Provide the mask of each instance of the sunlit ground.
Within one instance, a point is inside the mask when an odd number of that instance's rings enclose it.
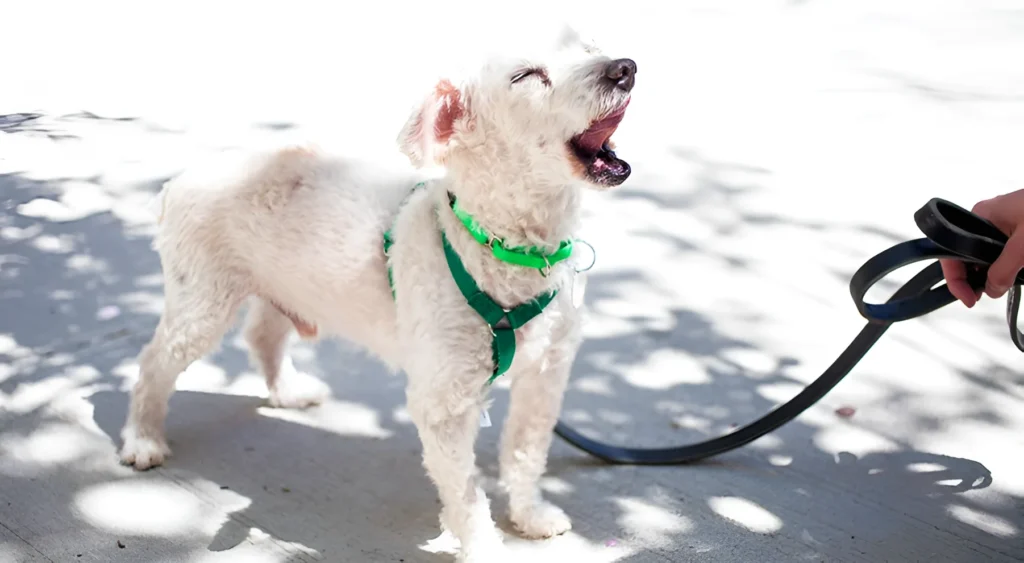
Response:
[[[1024,115],[1024,13],[1015,3],[981,0],[841,3],[831,1],[706,2],[670,8],[653,2],[615,3],[519,3],[486,9],[462,3],[330,7],[327,3],[245,4],[34,3],[4,12],[0,95],[0,561],[448,562],[455,547],[437,531],[437,498],[420,465],[418,440],[403,406],[402,380],[340,342],[296,348],[296,365],[329,381],[334,399],[302,413],[264,407],[265,390],[236,333],[180,378],[167,429],[175,455],[164,468],[139,475],[117,464],[115,454],[139,352],[162,310],[160,269],[151,247],[153,197],[161,183],[191,161],[219,152],[309,139],[331,149],[399,163],[393,144],[398,128],[437,75],[472,63],[486,42],[535,44],[565,16],[614,55],[635,58],[639,67],[634,100],[615,140],[635,173],[621,189],[587,195],[584,237],[598,252],[586,298],[591,318],[562,416],[588,433],[635,446],[682,443],[726,432],[793,396],[826,367],[863,325],[849,297],[848,278],[865,259],[897,242],[918,236],[912,213],[935,195],[964,205],[1024,186],[1020,141]],[[482,432],[478,452],[495,510],[517,556],[532,560],[593,562],[1016,561],[1024,559],[1024,379],[1020,356],[1007,337],[1001,302],[986,301],[971,312],[958,305],[893,328],[845,382],[816,407],[779,431],[706,465],[671,468],[609,467],[555,440],[544,491],[575,519],[571,534],[539,543],[515,538],[494,483],[499,424]],[[504,416],[507,382],[502,382],[491,418]],[[871,293],[877,301],[895,285]]]

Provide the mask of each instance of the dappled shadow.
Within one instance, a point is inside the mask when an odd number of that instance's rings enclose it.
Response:
[[[762,192],[760,181],[771,174],[769,169],[732,162],[724,162],[702,156],[698,151],[677,146],[670,153],[694,172],[685,183],[685,189],[675,190],[656,189],[640,184],[624,185],[616,194],[615,198],[623,201],[638,200],[651,202],[662,208],[678,211],[691,211],[686,220],[707,223],[713,226],[715,237],[727,237],[736,234],[738,229],[761,229],[776,227],[796,228],[812,234],[833,230],[837,227],[824,222],[766,212],[744,203],[744,198]],[[851,227],[857,232],[896,242],[903,241],[905,237],[876,225],[864,224]],[[712,208],[722,212],[713,217],[709,217],[695,211]],[[686,242],[680,241],[681,249],[692,249]],[[666,236],[663,232],[656,236]]]
[[[976,103],[980,102],[995,103],[1019,103],[1024,102],[1024,93],[1006,93],[988,92],[964,88],[955,87],[948,84],[941,84],[930,81],[926,78],[905,73],[892,71],[885,69],[866,69],[863,74],[896,86],[899,90],[904,91],[928,101],[943,103]]]
[[[53,141],[77,140],[81,136],[67,132],[69,125],[84,121],[95,121],[113,123],[125,123],[137,121],[132,117],[103,117],[87,111],[53,117],[38,113],[23,113],[0,115],[0,131],[8,133],[19,133],[31,135],[41,135]]]
[[[1003,365],[992,363],[975,370],[958,369],[958,374],[972,384],[987,390],[1024,400],[1024,373],[1011,370]]]
[[[184,376],[184,388],[172,398],[167,433],[175,454],[164,467],[140,474],[116,464],[115,453],[137,352],[155,325],[161,302],[159,262],[149,246],[149,232],[103,209],[76,210],[67,197],[69,180],[102,188],[103,178],[34,179],[14,173],[0,178],[3,201],[0,314],[0,360],[6,367],[0,375],[0,471],[8,485],[0,489],[0,516],[24,541],[64,560],[135,561],[144,556],[183,561],[211,552],[243,555],[264,536],[279,561],[311,561],[361,553],[366,561],[448,561],[416,548],[437,534],[437,498],[420,465],[418,437],[403,411],[402,377],[389,377],[379,365],[341,343],[296,348],[296,364],[330,382],[335,398],[323,406],[298,413],[267,408],[236,331],[229,334],[220,350]],[[919,448],[858,419],[821,421],[821,412],[801,418],[745,448],[690,467],[609,467],[555,439],[545,493],[575,518],[574,535],[592,550],[607,547],[617,561],[679,561],[916,560],[940,550],[934,560],[1012,561],[1023,557],[1021,498],[995,489],[1000,477],[978,461]],[[695,295],[693,303],[669,301],[653,317],[642,310],[615,314],[616,327],[585,340],[563,411],[564,419],[585,432],[613,442],[649,446],[690,442],[718,435],[760,416],[804,387],[806,376],[800,358],[773,350],[754,335],[771,321],[754,307],[705,314]],[[704,160],[697,152],[680,150],[676,156],[694,166],[693,189],[680,195],[633,185],[615,196],[623,201],[650,201],[677,214],[680,221],[706,222],[717,239],[728,241],[754,228],[770,236],[788,228],[814,238],[835,235],[829,224],[767,213],[747,203],[765,169]],[[957,370],[961,382],[983,391],[963,393],[961,421],[994,424],[1006,423],[985,392],[1020,393],[1021,378],[994,364],[989,370]],[[668,245],[679,261],[710,257],[735,271],[758,276],[758,262],[696,238],[648,225],[632,234],[643,240]],[[596,268],[586,298],[600,318],[604,303],[630,301],[635,286],[664,290],[649,270]],[[842,431],[868,434],[886,447],[857,455],[825,439],[836,423]],[[480,434],[479,459],[493,494],[499,425]],[[185,491],[192,508],[147,520],[144,513],[155,510],[124,490],[152,502]],[[875,405],[904,409],[911,390],[883,386]],[[939,415],[911,410],[905,418],[915,431],[939,427]],[[847,228],[878,240],[896,242],[900,237],[869,224]],[[34,511],[35,497],[64,508],[60,516]],[[498,422],[507,412],[507,393],[498,389],[493,417]],[[88,529],[104,543],[86,540],[81,559],[72,541]],[[163,178],[155,177],[128,190],[152,195]],[[502,496],[494,496],[495,515],[507,531]],[[706,218],[694,210],[711,206],[728,213]],[[841,278],[847,273],[822,263],[815,268]],[[60,451],[40,456],[38,442]],[[556,548],[560,539],[537,544],[539,549]],[[711,284],[719,273],[703,273]]]
[[[677,147],[670,152],[675,157],[693,168],[692,179],[692,189],[674,192],[669,192],[647,189],[641,185],[633,184],[621,187],[616,194],[617,199],[628,200],[636,198],[649,201],[656,204],[660,207],[672,209],[691,209],[698,204],[706,205],[711,204],[735,208],[734,202],[744,195],[758,189],[757,178],[770,172],[765,169],[728,162],[721,162],[703,157],[695,150]],[[722,225],[719,234],[729,234],[728,225]],[[704,220],[698,216],[697,220]]]
[[[60,127],[56,127],[43,123],[42,119],[44,115],[36,113],[20,113],[18,114],[12,114],[0,115],[0,131],[7,133],[29,133],[35,135],[45,135],[49,140],[58,141],[76,139],[79,137],[60,131]]]
[[[130,316],[140,314],[150,317],[158,313],[151,300],[160,298],[159,260],[151,248],[151,239],[144,234],[126,233],[121,221],[112,212],[91,209],[77,210],[61,200],[65,192],[60,185],[73,182],[72,190],[99,189],[99,178],[38,181],[11,174],[0,176],[5,205],[11,212],[0,217],[4,243],[0,261],[0,277],[5,283],[0,295],[0,332],[18,335],[19,344],[33,348],[44,347],[52,343],[85,340]],[[140,190],[153,194],[160,180],[139,186]]]
[[[167,432],[174,454],[166,466],[152,471],[169,473],[172,479],[200,477],[249,500],[248,508],[231,513],[208,544],[211,551],[229,551],[248,539],[254,527],[265,526],[276,540],[314,547],[321,558],[361,552],[370,560],[443,561],[441,556],[420,555],[418,559],[408,557],[415,549],[414,541],[396,541],[399,537],[427,539],[436,534],[437,498],[418,461],[418,439],[413,428],[380,418],[381,437],[344,434],[275,417],[262,398],[182,391],[173,396]],[[91,395],[97,425],[116,443],[127,409],[127,394],[105,391]],[[368,525],[356,536],[339,533],[337,523],[347,521],[355,511]],[[377,412],[395,409],[398,396],[380,394],[370,403]],[[271,505],[280,517],[268,522],[265,513]],[[315,513],[306,513],[308,504],[316,504]]]
[[[747,447],[695,465],[673,468],[607,468],[562,444],[554,449],[549,474],[581,488],[585,483],[612,488],[614,495],[587,499],[584,511],[603,503],[602,512],[621,510],[621,497],[657,499],[667,521],[680,521],[673,539],[661,538],[651,549],[667,557],[680,554],[679,544],[690,545],[694,555],[726,547],[695,538],[713,537],[720,518],[739,519],[732,542],[781,551],[768,560],[795,560],[810,556],[840,559],[855,552],[871,559],[917,560],[925,544],[903,538],[926,535],[954,552],[962,540],[984,560],[1013,560],[1022,556],[1019,539],[1024,521],[1020,499],[994,505],[962,493],[988,488],[994,480],[988,468],[976,461],[919,450],[890,436],[883,439],[896,449],[860,457],[847,451],[831,455],[812,445],[823,430],[820,422],[806,423],[802,417]],[[635,330],[620,336],[589,338],[574,369],[574,380],[562,417],[584,433],[615,443],[641,447],[687,444],[718,436],[758,418],[801,390],[806,382],[790,372],[800,366],[795,358],[767,353],[772,362],[755,371],[729,359],[756,348],[752,343],[718,332],[714,322],[693,311],[672,310],[670,328],[644,328],[644,318],[630,319]],[[980,393],[963,395],[959,421],[1007,424]],[[690,361],[637,373],[653,357],[662,357],[668,352],[687,357]],[[907,412],[911,427],[925,431],[945,422],[927,413]],[[902,408],[910,392],[893,388],[884,391],[885,400],[874,408]],[[590,284],[600,296],[612,293],[597,274]],[[853,419],[843,424],[869,433]],[[735,503],[738,514],[728,514],[729,503]],[[652,540],[633,530],[645,545]],[[879,518],[891,523],[879,529]]]
[[[815,444],[827,429],[820,415],[802,417],[746,448],[685,468],[604,468],[567,447],[557,448],[550,465],[553,475],[570,482],[606,483],[616,491],[603,510],[612,513],[620,496],[670,499],[659,505],[678,521],[677,530],[652,550],[668,558],[680,555],[679,546],[713,535],[722,514],[711,499],[738,498],[755,505],[748,512],[763,511],[762,526],[748,525],[746,541],[761,548],[782,550],[771,560],[797,560],[805,557],[916,560],[931,547],[925,542],[903,540],[904,535],[926,535],[938,545],[947,545],[951,558],[960,544],[970,545],[967,551],[984,560],[1015,560],[1024,554],[1019,540],[1024,522],[1021,498],[1010,496],[993,504],[991,495],[964,495],[990,487],[994,480],[988,468],[977,461],[920,450],[896,437],[850,420],[838,422],[850,432],[873,434],[889,451],[859,456],[843,450],[831,454]],[[753,313],[722,312],[717,321],[684,307],[653,314],[640,308],[634,315],[617,313],[615,334],[590,337],[583,344],[562,418],[585,433],[614,443],[648,447],[691,443],[724,434],[759,417],[804,389],[808,372],[796,358],[774,353],[717,326],[724,320],[757,326],[767,321]],[[669,243],[676,256],[710,257],[757,278],[757,265],[732,257],[723,248],[740,229],[770,232],[777,227],[798,231],[811,247],[816,234],[836,236],[827,224],[752,211],[743,198],[759,190],[755,181],[722,179],[739,170],[745,178],[767,171],[725,163],[699,163],[690,190],[678,195],[634,185],[618,194],[621,200],[642,199],[681,213],[680,221],[713,222],[717,246],[710,250],[697,240],[652,228],[633,231],[636,236]],[[958,370],[962,383],[973,387],[958,397],[957,424],[1013,424],[991,401],[991,391],[1020,396],[1020,378],[1005,369],[984,368],[976,372]],[[605,301],[621,302],[633,294],[615,289],[659,286],[649,271],[632,269],[592,275],[587,302],[598,310]],[[922,432],[944,430],[950,422],[937,413],[906,408],[913,391],[893,385],[880,388],[873,409],[903,409],[907,427]],[[875,225],[843,225],[843,229],[874,241],[876,252],[906,238]],[[821,267],[845,286],[857,263],[848,268]],[[691,546],[694,555],[716,549],[707,543]],[[779,251],[789,259],[805,251],[788,247]],[[877,529],[880,517],[903,529]],[[877,288],[887,293],[899,285],[888,279]],[[708,219],[701,209],[727,210]],[[834,348],[836,356],[846,344],[840,334]],[[689,161],[700,158],[690,151],[676,154]],[[727,486],[721,484],[719,473],[728,471]],[[795,275],[792,281],[799,293],[801,280]],[[638,475],[654,478],[655,487]],[[772,540],[756,539],[762,533]]]

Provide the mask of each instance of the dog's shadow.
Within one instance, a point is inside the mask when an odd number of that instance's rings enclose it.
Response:
[[[166,431],[173,454],[162,467],[151,469],[186,487],[198,476],[249,499],[247,507],[229,514],[208,546],[211,551],[226,551],[241,545],[257,527],[278,541],[298,543],[330,558],[353,551],[372,554],[371,560],[442,561],[442,557],[418,550],[417,545],[437,536],[438,499],[420,464],[418,440],[412,428],[398,425],[387,429],[391,437],[361,436],[354,432],[344,435],[296,421],[296,412],[267,407],[264,398],[190,391],[178,391],[172,396]],[[129,397],[124,392],[102,391],[91,396],[95,423],[119,447]],[[345,522],[361,521],[358,530],[345,530]]]

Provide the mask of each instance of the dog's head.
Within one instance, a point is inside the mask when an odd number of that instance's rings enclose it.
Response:
[[[531,59],[492,59],[475,76],[458,86],[447,80],[441,80],[424,102],[409,118],[399,137],[400,150],[416,165],[445,165],[449,170],[486,168],[498,175],[511,174],[552,184],[582,181],[593,187],[615,187],[629,178],[630,166],[613,152],[609,139],[623,118],[635,80],[636,65],[631,59],[613,59],[584,43],[568,29],[551,54]]]

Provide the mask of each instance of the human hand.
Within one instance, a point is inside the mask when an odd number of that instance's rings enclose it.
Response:
[[[979,202],[973,207],[972,212],[990,221],[1003,232],[1008,235],[1009,239],[999,257],[989,268],[984,293],[992,298],[998,298],[1005,294],[1012,285],[1017,274],[1024,265],[1024,189]],[[952,294],[969,308],[974,306],[982,296],[982,290],[975,292],[966,281],[967,271],[964,262],[954,259],[939,259],[948,288]]]

